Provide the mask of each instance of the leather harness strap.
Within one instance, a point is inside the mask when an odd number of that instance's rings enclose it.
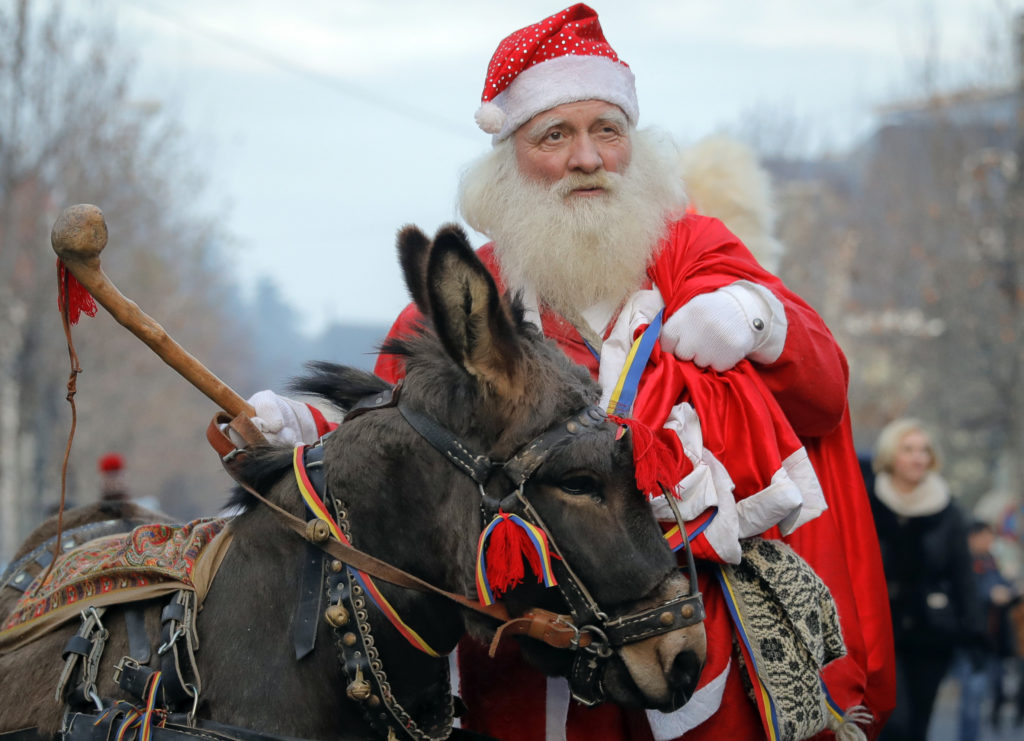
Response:
[[[323,584],[325,557],[323,551],[308,542],[304,547],[299,577],[299,594],[293,618],[292,638],[296,661],[300,660],[312,653],[315,648],[317,632],[322,611]]]
[[[436,594],[487,617],[506,623],[511,619],[505,605],[498,603],[486,606],[465,596],[445,590],[359,550],[329,537],[327,528],[311,527],[318,520],[312,520],[308,523],[293,515],[267,499],[246,483],[239,481],[239,485],[278,515],[289,528],[326,553],[356,569],[398,586],[426,593]],[[587,634],[580,634],[572,625],[568,616],[558,616],[561,620],[548,620],[543,611],[533,610],[534,617],[523,616],[516,621],[539,620],[542,624],[533,630],[539,635],[546,635],[556,642],[549,644],[557,648],[569,647],[575,637],[579,637],[579,645],[587,645],[590,639]],[[524,634],[525,630],[518,628],[511,634]],[[323,533],[326,537],[320,538],[317,533]]]
[[[145,624],[145,614],[143,608],[137,603],[128,603],[123,606],[123,614],[129,645],[129,656],[141,664],[148,664],[151,657],[151,647]]]
[[[432,418],[401,403],[397,408],[409,425],[446,458],[481,487],[486,485],[493,471],[501,469],[504,462],[494,462],[487,455],[471,453],[467,446]]]
[[[504,624],[510,622],[510,616],[503,604],[485,606],[462,595],[444,590],[394,566],[329,537],[321,538],[316,534],[327,532],[326,528],[310,527],[316,520],[307,523],[267,499],[237,475],[231,462],[246,451],[237,447],[224,430],[225,424],[251,444],[266,444],[266,440],[248,417],[242,413],[232,419],[226,412],[219,412],[212,419],[206,431],[207,439],[236,483],[279,516],[287,526],[314,546],[358,570],[397,586],[440,595],[466,608]],[[541,610],[533,610],[520,617],[492,643],[492,651],[501,635],[531,634],[556,648],[567,648],[574,645],[586,646],[592,640],[588,634],[580,634],[572,624],[569,616],[560,616]],[[348,421],[366,412],[398,405],[402,387],[401,382],[393,388],[384,390],[360,401],[345,416]],[[296,656],[308,654],[311,641],[307,631],[304,636],[294,635]]]
[[[493,658],[500,642],[504,637],[521,635],[540,641],[557,649],[570,649],[578,645],[589,643],[591,639],[590,634],[582,634],[566,616],[538,608],[532,608],[519,617],[506,621],[497,628],[489,648],[489,655]]]

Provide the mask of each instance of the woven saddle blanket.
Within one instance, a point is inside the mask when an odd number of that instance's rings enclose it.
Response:
[[[202,601],[230,542],[230,531],[225,518],[205,518],[179,526],[164,524],[141,525],[129,532],[97,538],[59,556],[50,571],[40,573],[26,590],[0,628],[0,653],[25,644],[76,617],[88,606],[104,606],[148,599],[184,589],[196,590],[198,601]]]

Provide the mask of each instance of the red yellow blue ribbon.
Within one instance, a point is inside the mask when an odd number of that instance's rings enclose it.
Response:
[[[124,741],[137,736],[130,732],[138,728],[138,741],[152,741],[152,727],[155,721],[157,726],[163,727],[165,715],[157,711],[157,704],[162,677],[161,671],[155,671],[147,679],[143,694],[145,703],[145,710],[134,707],[123,701],[119,701],[113,707],[109,708],[94,722],[94,726],[98,726],[109,717],[111,713],[119,714],[124,711],[124,716],[118,725],[113,741]]]
[[[692,526],[697,525],[691,530],[687,530],[685,542],[679,524],[674,525],[664,533],[664,537],[673,553],[683,548],[684,544],[690,542],[704,531],[711,523],[717,513],[717,507],[710,508],[689,524]]]
[[[823,677],[819,677],[828,710],[841,725],[845,720],[845,714],[843,710],[831,695],[825,682]]]
[[[441,656],[416,631],[405,622],[376,586],[370,576],[356,569],[346,566],[350,569],[354,577],[377,607],[408,642],[423,652],[433,657]],[[300,445],[293,450],[293,468],[298,486],[304,502],[312,515],[326,522],[332,535],[343,544],[351,545],[330,514],[309,478],[305,467],[304,454],[306,446]]]
[[[769,691],[760,678],[759,669],[753,653],[743,619],[737,607],[737,600],[731,583],[723,567],[720,565],[715,571],[738,637],[741,651],[746,664],[747,672],[752,683],[754,697],[768,741],[778,741],[782,736],[782,730],[779,722],[776,704]]]
[[[326,522],[333,537],[345,544],[349,544],[319,496],[308,476],[304,461],[305,445],[299,445],[293,449],[293,468],[300,493],[307,508],[313,516]]]
[[[613,390],[606,410],[608,414],[623,417],[629,417],[637,392],[639,382],[661,330],[664,310],[662,309],[643,332],[635,339],[627,356],[619,378]]]
[[[501,512],[493,518],[480,535],[478,543],[478,550],[476,574],[476,581],[479,601],[484,605],[491,605],[496,601],[487,576],[486,548],[487,540],[498,525],[504,522],[510,523],[523,529],[540,557],[541,573],[537,575],[547,588],[557,584],[551,565],[551,557],[546,536],[541,530],[517,515]]]

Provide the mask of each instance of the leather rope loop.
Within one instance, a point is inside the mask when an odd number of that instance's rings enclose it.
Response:
[[[70,371],[68,380],[66,398],[71,408],[71,421],[61,469],[61,495],[58,513],[57,536],[54,542],[53,558],[47,567],[42,581],[48,577],[60,553],[60,545],[63,528],[63,517],[66,501],[68,467],[71,449],[77,425],[77,408],[74,398],[77,392],[77,375],[82,371],[72,338],[69,311],[70,299],[69,295],[70,271],[58,269],[58,290],[61,297],[61,316],[69,354]]]

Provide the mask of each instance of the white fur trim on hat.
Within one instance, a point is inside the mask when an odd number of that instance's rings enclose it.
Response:
[[[476,119],[483,130],[494,135],[494,143],[506,139],[523,124],[537,114],[563,104],[588,100],[603,100],[621,108],[633,126],[638,122],[638,106],[633,73],[626,65],[603,56],[563,55],[535,65],[525,70],[503,91],[490,102],[504,113],[505,119],[499,130],[493,131],[485,126],[482,118],[490,125],[497,124],[497,119],[486,102],[477,112]]]

